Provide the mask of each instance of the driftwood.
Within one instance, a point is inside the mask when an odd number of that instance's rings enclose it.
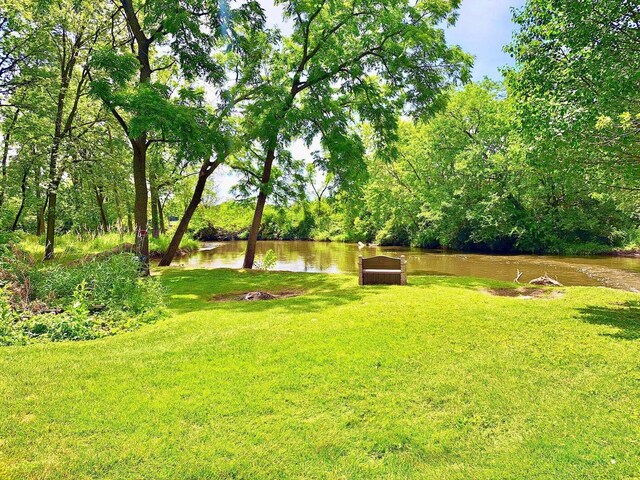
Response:
[[[558,287],[562,287],[563,285],[558,281],[557,280],[550,277],[545,273],[546,274],[542,276],[532,280],[529,283],[533,285],[551,286]]]
[[[516,283],[520,283],[519,281],[522,276],[524,272],[521,272],[518,268],[517,270],[517,275],[514,281]]]
[[[269,293],[260,291],[255,291],[257,292],[250,292],[244,295],[243,300],[249,301],[266,300],[272,300],[278,297]]]

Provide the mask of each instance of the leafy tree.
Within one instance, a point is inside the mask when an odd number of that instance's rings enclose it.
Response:
[[[78,156],[73,152],[74,142],[71,137],[80,138],[99,118],[92,112],[84,109],[88,83],[88,59],[102,31],[102,24],[98,21],[101,5],[95,2],[62,1],[55,3],[33,1],[19,2],[8,0],[4,8],[12,7],[14,18],[20,18],[23,24],[42,33],[38,39],[41,50],[33,52],[32,65],[28,72],[29,78],[28,85],[15,92],[12,98],[20,100],[21,106],[32,114],[48,120],[50,144],[48,148],[48,179],[46,199],[47,208],[45,260],[53,258],[56,226],[56,208],[58,191],[66,166],[60,159],[64,148],[67,159]]]
[[[246,129],[258,144],[261,157],[259,190],[244,263],[244,268],[252,268],[265,203],[272,189],[272,172],[277,159],[288,160],[284,152],[293,139],[302,138],[309,144],[319,134],[325,151],[330,152],[328,170],[345,174],[362,160],[362,142],[354,126],[360,121],[371,122],[380,146],[388,145],[393,138],[398,116],[402,113],[422,114],[433,109],[444,86],[457,79],[465,79],[469,58],[456,48],[447,47],[443,33],[438,26],[445,21],[453,22],[458,2],[327,0],[282,2],[287,22],[291,24],[292,32],[265,51],[259,76],[248,86],[242,111]]]
[[[221,40],[234,20],[260,21],[262,12],[256,1],[249,1],[232,10],[226,2],[190,0],[179,2],[159,0],[142,1],[120,0],[110,18],[124,18],[124,25],[114,23],[111,32],[113,41],[110,48],[95,53],[92,64],[99,71],[93,79],[93,90],[115,117],[130,142],[133,154],[133,175],[135,190],[136,249],[144,272],[148,273],[149,265],[147,224],[148,220],[147,151],[153,143],[171,142],[179,146],[181,155],[208,160],[212,155],[214,143],[222,143],[218,131],[209,127],[212,120],[205,106],[204,92],[193,85],[193,81],[201,78],[212,84],[221,84],[225,78],[224,71],[213,52],[222,46]],[[166,85],[166,71],[170,71],[183,82],[175,93]]]
[[[630,227],[633,203],[629,194],[625,194],[626,206],[618,194],[606,188],[583,188],[586,182],[606,175],[597,169],[580,168],[575,164],[557,161],[565,152],[551,149],[546,157],[541,156],[523,140],[520,125],[513,102],[499,85],[485,82],[469,85],[463,90],[452,93],[446,107],[427,121],[415,124],[403,121],[400,125],[397,158],[371,154],[368,159],[369,179],[362,189],[360,205],[353,199],[347,204],[350,192],[340,190],[332,203],[331,223],[341,224],[341,230],[333,233],[333,237],[397,245],[401,244],[425,247],[442,247],[466,250],[544,252],[554,253],[599,251],[621,243],[620,231]]]
[[[634,0],[573,1],[551,0],[528,0],[525,7],[515,13],[514,18],[520,28],[508,50],[515,58],[518,66],[509,73],[510,88],[518,100],[519,112],[526,133],[541,150],[558,147],[562,144],[571,152],[570,158],[583,164],[605,163],[624,173],[635,175],[635,166],[640,158],[637,151],[640,144],[640,37],[640,4]]]

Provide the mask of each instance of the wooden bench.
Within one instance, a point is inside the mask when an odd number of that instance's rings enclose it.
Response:
[[[400,285],[406,285],[407,281],[406,276],[406,259],[404,255],[399,258],[395,258],[386,256],[379,256],[368,258],[359,257],[359,285],[375,285],[379,284]]]

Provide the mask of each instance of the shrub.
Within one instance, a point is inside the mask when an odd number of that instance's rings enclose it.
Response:
[[[145,322],[152,321],[162,313],[162,294],[160,285],[155,278],[139,278],[139,264],[134,255],[126,253],[114,255],[105,258],[95,257],[87,261],[64,266],[59,264],[49,265],[36,264],[32,258],[14,249],[5,250],[0,267],[0,278],[3,282],[0,294],[0,344],[6,345],[19,344],[37,340],[47,340],[54,341],[91,339],[134,328]]]

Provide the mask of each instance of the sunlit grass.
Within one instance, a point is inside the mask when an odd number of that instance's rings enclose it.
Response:
[[[55,254],[58,261],[72,260],[87,255],[108,251],[126,243],[132,244],[135,240],[134,234],[113,232],[98,234],[94,232],[86,232],[84,233],[68,233],[56,236],[55,242]],[[21,249],[28,252],[37,258],[43,257],[45,250],[45,238],[27,234],[22,234],[19,243]],[[149,237],[149,248],[152,253],[165,253],[173,234],[163,234],[158,238]],[[187,235],[182,240],[180,247],[189,250],[197,250],[200,243]]]
[[[138,331],[96,341],[0,348],[0,479],[114,478],[121,479],[314,478],[521,479],[538,478],[571,479],[581,478],[622,479],[638,477],[640,318],[637,295],[603,288],[565,288],[563,297],[531,300],[491,296],[484,289],[505,284],[464,278],[411,277],[409,287],[358,287],[355,276],[189,270],[171,269],[161,276],[172,316]],[[300,297],[262,302],[211,302],[212,295],[260,290],[277,292],[286,289],[306,292]]]

